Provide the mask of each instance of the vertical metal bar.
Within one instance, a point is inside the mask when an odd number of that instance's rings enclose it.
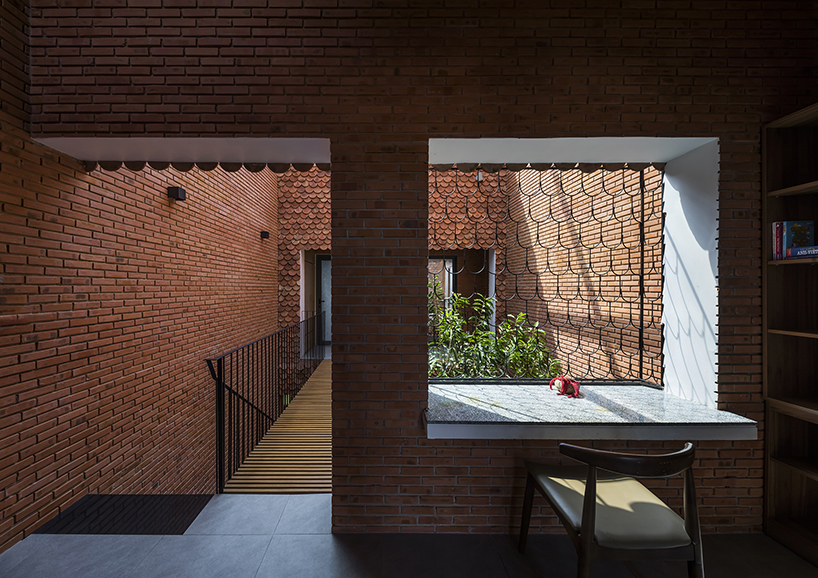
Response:
[[[286,372],[291,381],[293,378],[293,372],[291,351],[290,349],[291,347],[289,331],[286,328],[283,332],[284,344],[284,348]]]
[[[246,451],[247,431],[249,424],[249,407],[245,400],[242,404],[242,426],[240,430],[241,438],[241,442],[239,458],[239,464],[243,462],[246,457]],[[248,388],[249,379],[248,372],[248,366],[249,348],[244,348],[241,350],[242,354],[242,394],[246,401],[249,395]]]
[[[272,358],[271,354],[272,350],[272,338],[265,339],[266,345],[265,367],[267,372],[266,381],[267,379],[267,413],[269,416],[273,416],[274,404],[272,373]],[[266,424],[266,429],[267,431],[272,424],[268,421]]]
[[[229,415],[230,419],[229,428],[230,433],[229,438],[228,457],[227,482],[231,479],[234,471],[235,455],[236,401],[235,393],[235,389],[237,382],[235,360],[235,355],[231,354],[228,358],[230,365],[229,372],[231,389],[228,393],[230,401],[230,410]]]
[[[239,356],[238,352],[231,354],[232,372],[234,376],[233,383],[233,411],[234,415],[232,431],[231,458],[231,469],[230,474],[231,478],[237,467],[236,465],[238,456],[237,450],[238,446],[238,441],[237,436],[238,432],[240,411],[239,400],[237,394],[240,390],[240,379]]]
[[[242,463],[246,456],[246,443],[247,431],[249,423],[249,407],[245,400],[242,404],[242,419],[240,433],[241,444],[238,464]],[[248,394],[248,348],[241,348],[242,355],[242,394],[246,401]]]
[[[234,414],[232,440],[232,461],[230,474],[231,478],[237,468],[238,454],[238,438],[240,414],[241,409],[239,405],[239,400],[233,392]],[[232,372],[234,376],[235,391],[238,391],[240,379],[239,356],[237,352],[236,354],[231,355],[233,367]]]
[[[644,169],[641,169],[639,174],[641,207],[640,220],[640,265],[639,288],[639,379],[644,380],[644,324],[645,302],[645,245],[646,241],[645,230],[645,186]]]
[[[232,477],[233,454],[234,436],[234,432],[233,430],[235,422],[234,416],[235,408],[235,401],[232,390],[228,395],[229,405],[228,411],[229,423],[227,428],[228,432],[227,441],[228,445],[227,450],[227,460],[226,481]],[[232,355],[227,358],[231,360],[230,367],[230,383],[235,384],[234,367]]]
[[[239,396],[235,395],[237,412],[234,445],[235,451],[233,468],[236,472],[241,462],[241,434],[243,419],[244,405]],[[241,350],[236,353],[235,358],[237,379],[236,384],[236,392],[240,395],[242,391],[243,383],[243,377],[242,356]]]
[[[292,382],[293,378],[291,368],[291,358],[289,348],[288,332],[286,329],[282,332],[283,344],[282,342],[283,349],[285,373],[288,383],[287,389],[290,396],[289,401],[291,404],[292,400]]]
[[[223,493],[224,487],[224,469],[225,463],[224,440],[225,434],[224,397],[225,393],[224,382],[224,363],[223,358],[218,358],[216,365],[215,382],[216,388],[215,392],[216,414],[217,470],[217,493]],[[208,360],[212,375],[213,373],[212,361]]]
[[[246,449],[247,447],[248,433],[250,426],[250,418],[249,405],[247,402],[251,395],[249,388],[250,381],[249,370],[249,360],[251,347],[246,347],[241,350],[243,359],[242,369],[243,373],[242,388],[242,394],[244,398],[242,402],[243,412],[243,418],[242,427],[240,431],[242,441],[240,455],[240,460],[238,466],[246,459],[247,453]]]
[[[271,337],[268,342],[267,347],[267,368],[268,374],[267,378],[269,382],[270,394],[269,392],[270,404],[270,411],[266,413],[271,417],[275,418],[276,405],[275,382],[275,364],[274,359],[275,349],[273,346],[273,338]],[[268,428],[274,424],[268,424]]]
[[[263,408],[266,414],[270,416],[269,403],[269,369],[267,365],[269,345],[268,341],[265,337],[261,358],[263,381]],[[263,429],[265,434],[269,426],[267,422],[268,421],[265,417]]]
[[[255,343],[252,348],[252,354],[250,364],[251,378],[250,385],[252,392],[251,402],[257,406],[258,406],[257,382],[258,376],[257,358],[258,348],[258,343]],[[258,427],[258,413],[254,411],[250,413],[251,417],[251,426],[249,429],[249,441],[253,443],[249,444],[248,455],[257,441]]]
[[[256,355],[256,344],[254,343],[248,348],[249,358],[248,373],[249,371],[248,386],[249,390],[248,395],[248,400],[255,405],[257,400],[255,391],[256,381],[255,383],[256,373],[255,361]],[[248,440],[248,445],[245,458],[249,455],[256,437],[256,412],[250,411],[252,407],[248,407],[248,412],[249,422],[247,434]]]
[[[225,483],[227,482],[230,470],[230,430],[232,422],[231,416],[232,408],[232,400],[230,391],[225,388],[225,397],[224,401],[225,405],[225,423],[223,435],[224,435],[224,467]],[[225,367],[224,371],[225,379],[229,379],[229,368]],[[226,363],[226,358],[222,357],[222,363]]]

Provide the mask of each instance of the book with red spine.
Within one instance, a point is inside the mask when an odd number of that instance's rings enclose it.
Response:
[[[783,244],[783,221],[772,222],[772,260],[781,260],[783,257],[783,252],[782,248]]]

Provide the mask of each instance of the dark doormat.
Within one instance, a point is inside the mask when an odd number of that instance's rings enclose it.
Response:
[[[88,494],[34,532],[38,534],[111,534],[134,535],[182,535],[211,499],[212,495],[108,495]]]

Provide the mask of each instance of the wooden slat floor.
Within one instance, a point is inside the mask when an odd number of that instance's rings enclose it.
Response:
[[[268,493],[272,494],[331,493],[331,438],[331,360],[324,360],[235,474],[225,485],[225,493]]]

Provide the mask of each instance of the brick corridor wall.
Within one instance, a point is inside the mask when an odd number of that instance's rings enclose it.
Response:
[[[627,9],[603,0],[582,0],[555,6],[527,0],[466,5],[324,0],[272,6],[258,0],[230,6],[191,7],[171,2],[126,6],[115,0],[82,1],[54,7],[52,2],[35,0],[32,10],[32,128],[36,135],[309,136],[332,140],[333,364],[333,522],[335,531],[506,532],[517,523],[521,501],[522,457],[556,458],[554,442],[426,440],[419,415],[426,402],[426,301],[429,138],[638,136],[717,137],[720,145],[719,398],[720,406],[761,420],[760,277],[760,129],[763,124],[818,100],[815,5],[799,1],[726,3],[648,2]],[[763,423],[760,441],[700,443],[696,471],[706,532],[757,531],[761,522]],[[555,531],[554,519],[544,507],[535,520],[542,531]],[[660,449],[661,443],[620,442],[617,447]],[[661,491],[675,506],[680,503],[677,485]]]
[[[300,321],[300,254],[302,250],[314,250],[329,253],[331,245],[330,202],[330,173],[314,167],[308,172],[302,173],[292,169],[279,177],[279,213],[280,219],[279,256],[279,323],[283,328]]]
[[[86,493],[213,493],[216,481],[214,386],[204,360],[275,330],[278,321],[277,268],[277,183],[271,171],[254,174],[247,172],[150,170],[83,173],[75,161],[35,143],[2,115],[0,125],[0,452],[0,552]],[[172,185],[187,189],[187,201],[169,200],[165,189]],[[272,240],[260,240],[260,230],[270,230]]]

